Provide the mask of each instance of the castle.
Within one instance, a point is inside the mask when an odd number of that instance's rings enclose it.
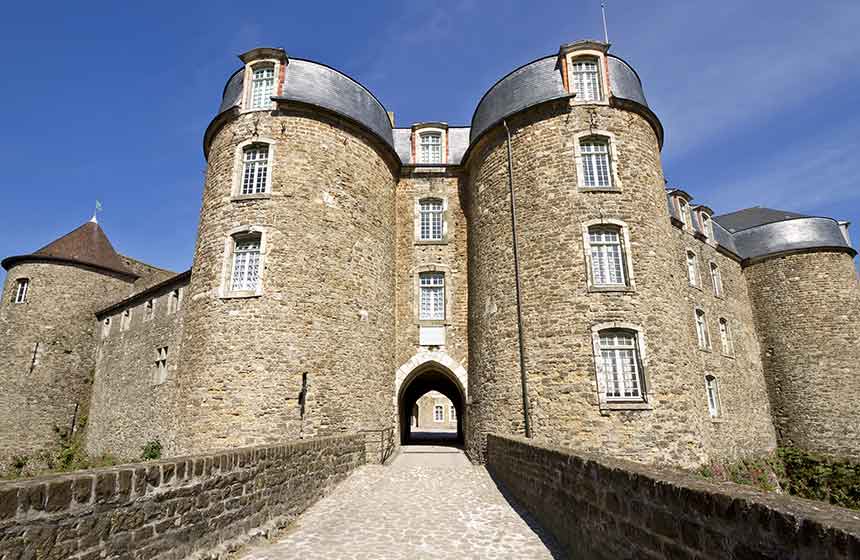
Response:
[[[540,441],[652,463],[688,467],[762,453],[784,444],[840,456],[860,453],[860,294],[846,222],[756,207],[718,216],[680,189],[666,189],[660,157],[664,128],[648,106],[637,72],[600,41],[578,41],[510,72],[484,94],[468,128],[428,121],[401,128],[371,92],[338,70],[268,47],[241,54],[242,66],[227,80],[220,109],[204,133],[203,148],[208,163],[193,267],[177,275],[119,254],[94,220],[31,254],[7,257],[0,318],[0,459],[35,452],[53,442],[55,426],[73,427],[85,413],[87,452],[135,459],[146,442],[158,439],[168,456],[346,432],[407,442],[414,403],[430,390],[451,400],[460,438],[473,460],[482,461],[487,433],[527,433]]]

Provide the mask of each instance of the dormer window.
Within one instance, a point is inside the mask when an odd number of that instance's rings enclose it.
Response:
[[[275,64],[265,63],[252,66],[251,73],[251,82],[249,96],[249,109],[262,109],[271,107],[271,98],[274,94],[275,78]]]
[[[712,239],[713,237],[713,224],[709,214],[705,211],[700,211],[699,214],[700,222],[702,230],[702,234],[707,238]]]
[[[678,197],[678,204],[679,216],[684,228],[688,227],[689,223],[690,216],[689,205],[685,199]]]
[[[418,163],[427,164],[442,163],[442,133],[433,131],[435,132],[426,132],[419,134],[419,142],[418,151],[419,159]]]
[[[574,59],[571,64],[571,86],[576,95],[576,100],[581,101],[597,101],[602,99],[600,80],[599,64],[597,59],[587,58]]]

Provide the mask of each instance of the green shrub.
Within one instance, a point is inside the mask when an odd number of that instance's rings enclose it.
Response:
[[[712,462],[700,468],[697,473],[703,477],[717,480],[730,481],[740,484],[755,486],[763,491],[782,492],[785,473],[781,460],[778,455],[769,455],[760,457],[747,458],[731,463]]]
[[[146,443],[142,448],[142,453],[141,458],[145,460],[156,460],[161,458],[162,452],[162,445],[158,439],[156,439]]]
[[[851,460],[829,457],[793,448],[780,448],[779,455],[785,466],[788,481],[787,486],[790,493],[806,498],[824,501],[846,508],[860,509],[860,463]]]

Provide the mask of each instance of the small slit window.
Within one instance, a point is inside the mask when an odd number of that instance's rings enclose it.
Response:
[[[439,199],[422,199],[419,203],[419,240],[424,241],[439,241],[443,239],[444,221],[443,216],[444,208],[443,201]]]
[[[586,59],[576,59],[572,61],[572,80],[573,88],[576,94],[575,99],[579,101],[594,101],[602,99],[600,84],[600,76],[598,60],[588,58]]]
[[[442,163],[442,135],[438,132],[427,132],[419,134],[419,163],[429,164]]]
[[[120,326],[120,331],[123,332],[128,330],[130,326],[131,320],[131,309],[125,309],[122,313],[121,317]]]
[[[271,104],[271,97],[274,93],[275,75],[275,69],[273,64],[262,64],[253,66],[250,93],[250,109],[270,108]]]
[[[713,262],[710,263],[710,268],[713,292],[715,297],[722,297],[723,293],[723,289],[721,275],[719,268],[717,264]]]
[[[419,316],[420,320],[445,320],[445,280],[444,273],[440,272],[424,272],[419,274],[420,306]]]
[[[719,318],[719,330],[722,354],[729,356],[733,356],[733,343],[728,320],[724,318]]]
[[[603,377],[605,389],[605,396],[607,400],[644,400],[645,390],[636,331],[617,329],[607,329],[599,332],[599,353],[598,362],[599,372]]]
[[[102,337],[105,338],[109,336],[110,335],[111,325],[111,317],[106,317],[102,322]]]
[[[706,392],[709,415],[713,418],[719,417],[721,414],[721,410],[718,385],[717,379],[712,375],[706,375],[705,380]]]
[[[261,239],[260,235],[243,235],[234,237],[234,245],[230,286],[230,290],[234,292],[256,291],[259,285]]]
[[[589,188],[612,188],[613,184],[612,178],[609,140],[599,137],[591,137],[580,140],[581,165],[582,169],[582,186]]]
[[[695,319],[698,347],[705,350],[710,349],[710,342],[705,311],[697,308],[695,311]]]
[[[13,297],[13,303],[26,303],[29,289],[29,279],[25,278],[19,278],[16,282],[15,287],[15,291]]]
[[[243,149],[243,165],[240,195],[260,194],[268,192],[269,178],[269,145],[265,144],[254,144]]]
[[[160,384],[166,381],[167,374],[168,346],[156,348],[156,356],[154,376],[153,380],[155,384]]]

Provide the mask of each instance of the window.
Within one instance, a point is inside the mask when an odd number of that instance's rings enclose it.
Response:
[[[714,296],[718,297],[722,297],[723,293],[723,289],[722,285],[721,274],[717,264],[711,261],[710,266],[710,271],[711,275],[712,285]]]
[[[576,93],[575,100],[586,101],[593,101],[601,99],[600,77],[598,61],[594,59],[580,59],[572,61],[572,82],[573,88]]]
[[[231,291],[237,292],[242,291],[256,291],[259,284],[261,239],[260,235],[247,235],[234,238],[234,246],[232,262],[232,270],[230,286]]]
[[[695,309],[695,315],[696,329],[698,344],[701,349],[710,349],[710,342],[705,312],[700,309]]]
[[[168,313],[170,314],[174,313],[179,310],[181,302],[181,293],[179,288],[178,288],[171,291],[168,297]]]
[[[440,132],[427,132],[419,135],[419,163],[423,163],[427,164],[434,163],[442,163],[442,136]]]
[[[613,329],[607,329],[599,332],[599,353],[598,366],[605,385],[605,396],[607,400],[644,400],[645,394],[636,331]]]
[[[102,325],[102,337],[105,338],[109,336],[111,328],[111,317],[107,317],[103,320]]]
[[[580,141],[580,148],[582,172],[582,179],[581,183],[583,187],[592,188],[612,188],[611,167],[609,149],[609,142],[605,139],[590,137]]]
[[[443,201],[439,199],[424,199],[419,202],[419,240],[424,241],[438,241],[443,239]]]
[[[689,284],[695,287],[699,287],[698,260],[697,255],[692,251],[688,250],[686,254],[687,271]]]
[[[591,263],[592,282],[594,286],[627,286],[627,281],[625,269],[625,258],[621,232],[621,228],[617,226],[606,226],[602,225],[589,227],[588,231]]]
[[[167,372],[168,346],[157,348],[156,353],[155,369],[153,382],[157,384],[163,383],[166,380]]]
[[[420,304],[420,311],[419,318],[422,320],[445,320],[445,288],[444,273],[438,272],[425,272],[419,274]]]
[[[154,315],[154,310],[155,300],[151,299],[145,302],[144,311],[144,320],[151,320]]]
[[[243,149],[243,163],[242,178],[240,194],[244,195],[265,193],[268,191],[269,159],[269,146],[266,144],[253,144]]]
[[[709,414],[713,419],[720,416],[721,411],[717,380],[713,375],[705,375],[705,382]]]
[[[733,346],[728,321],[724,318],[719,318],[719,330],[722,354],[729,356],[733,355]]]
[[[704,212],[699,212],[700,220],[702,227],[702,233],[708,238],[713,238],[713,225],[710,216]]]
[[[123,332],[128,330],[130,326],[131,320],[131,308],[124,310],[121,316],[120,332]]]
[[[275,78],[274,74],[275,70],[274,65],[268,64],[261,64],[253,68],[252,75],[250,93],[250,109],[268,108],[272,105],[270,99],[274,92],[274,88]]]
[[[456,416],[456,410],[454,406],[455,405],[450,405],[449,412],[449,420],[452,422],[456,422],[457,417]]]
[[[686,228],[689,222],[689,205],[687,201],[682,198],[678,198],[678,203],[679,213],[680,219],[684,227]]]
[[[26,303],[27,297],[29,286],[29,280],[26,278],[21,278],[16,281],[16,286],[14,298],[14,303]]]
[[[434,422],[444,422],[444,406],[440,404],[436,404],[434,407]]]

